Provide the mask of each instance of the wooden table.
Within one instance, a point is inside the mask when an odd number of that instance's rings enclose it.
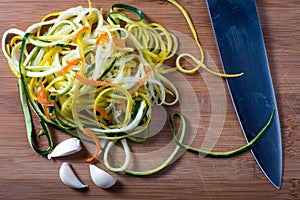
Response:
[[[89,155],[86,149],[75,155],[54,160],[49,160],[34,153],[28,145],[17,85],[17,80],[12,74],[2,53],[0,57],[1,66],[0,71],[0,128],[1,132],[0,137],[0,199],[80,199],[84,198],[99,199],[220,199],[300,199],[300,106],[299,102],[300,94],[300,25],[300,5],[298,0],[262,0],[257,2],[276,95],[281,122],[283,147],[283,178],[282,187],[279,191],[273,187],[263,175],[254,160],[250,152],[231,158],[221,159],[207,158],[186,152],[183,156],[159,173],[146,177],[137,177],[129,175],[112,173],[119,181],[112,189],[103,190],[95,186],[90,179],[88,166],[83,160]],[[0,36],[9,28],[18,28],[23,30],[33,23],[37,22],[47,14],[80,5],[87,6],[87,2],[83,0],[54,0],[50,1],[30,0],[0,1]],[[128,1],[110,0],[108,1],[93,1],[93,6],[99,8],[103,7],[106,13],[113,3],[126,3],[137,7],[143,10],[149,20],[162,24],[168,28],[192,36],[184,18],[174,6],[166,2],[157,0],[153,1],[148,0],[142,1],[132,0]],[[180,1],[190,14],[197,29],[198,35],[204,48],[209,54],[220,71],[221,67],[206,6],[205,0]],[[216,142],[213,150],[224,151],[243,146],[245,142],[232,106],[227,89],[225,89],[225,109],[224,121],[215,121],[216,124],[222,123],[221,135]],[[69,161],[82,181],[90,186],[88,190],[78,191],[67,187],[59,179],[58,172],[60,164],[65,161]],[[197,83],[193,84],[194,90],[203,93],[203,98],[208,97],[206,87]],[[55,144],[68,136],[53,130]],[[192,144],[198,147],[202,146],[197,137]],[[205,127],[208,122],[204,120],[199,123],[203,125],[201,130],[205,132]],[[204,119],[209,119],[209,112],[204,113]],[[202,97],[197,97],[200,103]],[[100,162],[99,167],[104,167]]]

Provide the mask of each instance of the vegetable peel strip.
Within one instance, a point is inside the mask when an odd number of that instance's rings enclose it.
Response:
[[[184,73],[189,74],[195,73],[201,66],[203,68],[210,73],[221,77],[228,78],[238,77],[243,75],[243,72],[236,74],[228,74],[218,73],[211,70],[204,65],[204,52],[202,47],[199,41],[196,30],[191,19],[189,15],[182,5],[181,5],[175,0],[166,0],[176,6],[181,12],[184,16],[191,30],[195,41],[199,48],[201,56],[201,58],[200,60],[196,58],[190,54],[186,53],[182,54],[176,58],[176,66],[178,70]],[[179,63],[180,59],[184,56],[185,56],[189,57],[198,64],[198,66],[191,70],[189,70],[183,69],[183,68]]]
[[[97,81],[90,79],[88,79],[78,74],[75,74],[75,78],[81,82],[81,83],[91,86],[103,86],[101,85],[108,86],[114,86],[116,85],[108,82],[102,81]]]
[[[46,155],[52,151],[53,147],[53,143],[48,129],[47,128],[46,134],[48,141],[48,148],[45,150],[40,150],[35,146],[33,136],[34,135],[33,132],[34,132],[33,127],[31,115],[28,104],[27,99],[23,86],[21,79],[19,79],[18,84],[20,95],[20,99],[22,106],[23,113],[24,115],[26,128],[28,141],[32,149],[38,153],[42,155]]]
[[[68,71],[75,65],[80,62],[84,60],[84,58],[82,57],[75,59],[71,61],[67,61],[67,65],[62,68],[58,73],[60,75],[62,75]]]
[[[272,122],[274,116],[275,110],[274,108],[266,124],[265,125],[257,135],[247,144],[237,149],[229,151],[221,152],[206,151],[188,146],[182,143],[182,141],[177,139],[177,137],[175,134],[175,129],[173,121],[173,116],[178,115],[181,119],[181,120],[184,125],[186,124],[184,116],[180,113],[176,112],[172,113],[169,120],[171,126],[172,134],[173,132],[173,137],[178,145],[182,148],[188,151],[210,157],[228,157],[237,155],[249,150],[263,135],[269,127]]]
[[[78,31],[74,37],[73,36],[72,42],[76,42],[81,34],[86,31],[90,29],[90,27],[84,26],[83,28]]]
[[[97,148],[96,149],[92,157],[86,159],[86,162],[89,162],[87,163],[91,162],[96,159],[97,156],[101,150],[101,145],[97,136],[94,132],[87,128],[86,127],[83,131],[83,133],[91,137],[92,137],[92,138],[95,143]]]
[[[151,74],[152,70],[149,66],[146,66],[147,72],[145,76],[136,84],[131,88],[129,89],[129,93],[131,93],[131,95],[134,91],[145,83]]]

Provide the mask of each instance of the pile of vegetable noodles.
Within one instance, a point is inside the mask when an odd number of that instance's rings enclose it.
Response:
[[[243,74],[219,74],[208,69],[204,63],[204,55],[191,20],[184,8],[175,1],[169,0],[182,11],[192,31],[203,58],[198,59],[189,54],[182,54],[177,57],[175,68],[164,67],[163,63],[168,59],[174,57],[178,48],[177,38],[164,27],[156,23],[145,23],[144,14],[138,9],[128,5],[120,4],[114,4],[106,20],[100,10],[92,7],[89,1],[89,8],[76,7],[60,12],[50,14],[44,17],[41,22],[32,25],[24,32],[17,29],[11,29],[4,33],[2,44],[2,48],[12,71],[18,78],[20,95],[24,113],[29,142],[32,148],[41,155],[46,155],[52,151],[53,146],[48,125],[58,128],[73,137],[77,137],[94,142],[96,146],[95,154],[86,161],[91,163],[103,148],[104,154],[104,163],[109,170],[118,172],[123,171],[137,175],[145,175],[155,173],[169,164],[180,148],[213,156],[230,156],[247,150],[262,134],[272,120],[272,115],[266,126],[256,138],[247,145],[234,151],[220,153],[216,152],[206,152],[187,146],[182,143],[185,133],[185,118],[178,112],[173,113],[170,117],[171,130],[178,145],[168,159],[157,168],[149,171],[141,172],[131,171],[127,169],[130,158],[130,152],[127,140],[142,142],[147,139],[147,135],[141,138],[134,135],[146,130],[151,119],[151,108],[153,104],[170,106],[176,104],[179,98],[177,88],[164,75],[171,72],[180,71],[184,73],[193,73],[201,67],[214,74],[224,77],[235,77]],[[39,118],[43,130],[38,134],[48,136],[49,148],[41,151],[34,142],[34,131],[28,102]],[[114,167],[108,162],[109,152],[116,142],[121,143],[124,148],[126,158],[122,164],[114,159]],[[180,65],[180,60],[184,57],[189,57],[197,63],[197,67],[189,70]],[[183,125],[182,131],[179,138],[177,138],[174,122],[174,116],[179,116]],[[137,20],[125,14],[128,11],[137,16]],[[166,96],[173,95],[173,101],[168,102]],[[107,145],[102,146],[99,140],[107,141]],[[8,35],[13,35],[7,45]]]

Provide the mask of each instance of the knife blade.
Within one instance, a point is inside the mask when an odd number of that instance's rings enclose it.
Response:
[[[263,173],[278,190],[281,186],[282,174],[282,149],[280,125],[276,101],[263,36],[256,4],[255,0],[207,0],[208,9],[223,69],[225,73],[231,74],[244,72],[243,76],[236,78],[230,78],[226,80],[235,111],[247,142],[252,140],[265,124],[273,109],[275,109],[275,113],[274,118],[270,127],[264,135],[251,149],[252,154]]]

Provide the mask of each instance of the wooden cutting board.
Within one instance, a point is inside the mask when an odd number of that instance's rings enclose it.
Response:
[[[84,198],[99,199],[232,199],[300,199],[300,93],[300,27],[300,5],[298,0],[262,0],[257,2],[276,95],[281,122],[283,147],[283,178],[282,189],[277,190],[267,181],[249,152],[232,158],[220,159],[207,158],[186,152],[183,156],[159,173],[146,177],[138,177],[122,174],[110,173],[119,180],[116,185],[110,189],[103,190],[95,186],[90,179],[88,164],[83,161],[89,154],[86,149],[79,153],[71,156],[54,160],[49,160],[33,152],[28,144],[17,86],[17,80],[10,71],[5,58],[1,52],[0,59],[1,64],[0,73],[0,168],[0,199],[80,199]],[[47,14],[80,5],[87,6],[87,2],[83,0],[54,0],[50,1],[28,0],[0,1],[0,32],[1,38],[5,30],[12,28],[24,30],[30,25],[39,21]],[[159,23],[171,30],[178,31],[191,37],[192,36],[184,18],[176,8],[167,2],[158,0],[152,1],[148,0],[142,1],[131,0],[124,2],[117,0],[93,1],[93,7],[103,8],[106,13],[114,3],[124,3],[138,7],[146,14],[147,20]],[[215,143],[214,150],[223,151],[243,146],[245,142],[232,106],[226,87],[223,94],[225,102],[221,109],[226,108],[220,120],[213,121],[214,127],[222,126],[218,130],[221,135],[215,140],[209,142]],[[189,1],[179,0],[190,14],[197,29],[198,35],[203,46],[214,62],[217,69],[221,69],[220,63],[208,14],[205,0],[195,0]],[[89,185],[89,189],[82,191],[70,189],[60,181],[58,173],[61,162],[70,162],[81,180]],[[197,92],[200,105],[205,105],[206,100],[210,100],[211,95],[208,87],[200,81],[201,75],[192,75],[193,87]],[[211,110],[202,108],[201,115],[203,120],[199,122],[199,132],[207,133]],[[68,136],[53,130],[55,144]],[[203,146],[201,137],[194,139],[193,146],[198,147]],[[98,167],[104,168],[103,164],[98,163]],[[225,80],[220,80],[223,85]]]

